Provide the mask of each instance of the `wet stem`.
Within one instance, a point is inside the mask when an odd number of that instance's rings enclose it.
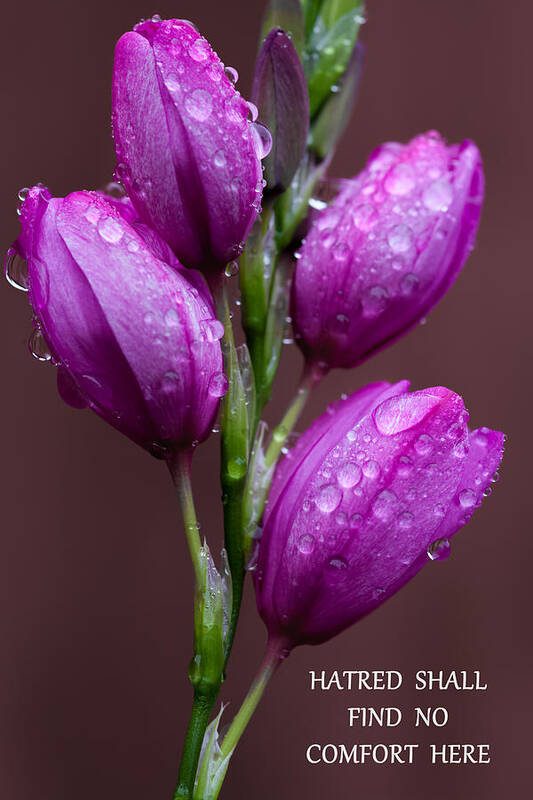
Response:
[[[208,688],[203,683],[201,687],[195,687],[191,715],[184,743],[178,778],[178,785],[174,794],[174,800],[191,800],[193,792],[197,767],[204,735],[220,685]],[[177,492],[182,514],[190,553],[195,575],[196,585],[201,585],[202,572],[201,561],[201,544],[191,486],[191,451],[177,451],[170,455],[167,462]]]

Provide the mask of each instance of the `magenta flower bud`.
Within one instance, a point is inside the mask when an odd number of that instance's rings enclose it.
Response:
[[[163,456],[168,448],[187,448],[207,436],[227,384],[223,371],[220,341],[224,328],[215,318],[213,302],[200,274],[164,263],[120,208],[98,193],[76,192],[64,198],[52,198],[47,190],[35,186],[29,193],[21,209],[21,234],[15,246],[27,260],[29,295],[38,323],[37,333],[41,353],[47,345],[51,359],[58,367],[58,388],[64,400],[75,407],[89,407],[117,429],[155,454]]]
[[[269,499],[259,553],[255,584],[259,609],[271,637],[284,640],[289,648],[302,643],[317,644],[330,638],[379,606],[417,573],[429,560],[441,560],[449,554],[449,541],[490,492],[503,451],[504,434],[484,428],[470,432],[467,426],[468,414],[460,397],[442,386],[409,393],[407,380],[392,386],[386,383],[372,384],[331,407],[301,437],[295,447],[278,466]]]
[[[269,152],[271,141],[269,131],[254,122],[258,111],[243,99],[234,87],[237,72],[224,66],[209,44],[190,23],[182,20],[150,20],[142,23],[121,37],[116,46],[113,85],[113,126],[118,166],[115,174],[124,185],[141,219],[160,234],[169,244],[184,265],[208,271],[221,268],[240,254],[243,244],[260,208],[262,189],[261,159]]]
[[[361,174],[346,184],[334,202],[320,213],[303,244],[293,281],[292,310],[296,339],[308,359],[330,367],[352,367],[395,340],[421,321],[451,286],[473,247],[483,200],[484,180],[480,155],[476,145],[469,141],[448,147],[436,132],[416,136],[408,145],[385,143],[373,153]]]

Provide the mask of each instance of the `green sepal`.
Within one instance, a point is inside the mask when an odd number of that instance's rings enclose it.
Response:
[[[205,541],[200,551],[201,578],[196,587],[194,611],[194,655],[189,668],[189,676],[194,689],[205,696],[220,687],[222,678],[224,659],[224,620],[227,615],[224,610],[225,596],[222,584],[222,579],[214,563],[207,545]]]
[[[335,86],[346,69],[358,36],[360,26],[364,19],[364,0],[325,0],[320,9],[307,42],[304,54],[304,67],[308,83],[310,104],[310,114],[312,120],[328,96],[333,86]]]

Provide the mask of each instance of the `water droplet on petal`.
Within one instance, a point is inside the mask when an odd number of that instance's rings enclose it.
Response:
[[[179,327],[179,317],[176,309],[172,308],[166,312],[165,317],[165,322],[168,327],[173,328]]]
[[[458,497],[460,506],[465,509],[475,507],[477,498],[475,492],[470,489],[465,489],[460,492]]]
[[[208,57],[211,49],[209,44],[206,39],[202,37],[198,37],[192,44],[189,49],[189,55],[196,61],[201,62],[205,61]]]
[[[390,520],[397,504],[397,499],[395,494],[389,490],[383,490],[374,501],[372,506],[372,510],[375,516],[384,521]]]
[[[237,261],[232,261],[227,264],[227,265],[225,269],[225,273],[226,277],[232,277],[238,274],[239,270],[239,265]]]
[[[239,76],[237,71],[234,67],[227,66],[223,69],[226,76],[233,85],[237,83]]]
[[[411,394],[401,394],[386,400],[377,407],[373,414],[374,421],[379,432],[384,435],[394,435],[400,432],[410,429],[424,420],[433,409],[441,403],[441,397],[420,393]],[[416,447],[418,453],[423,454],[421,450]]]
[[[185,98],[185,108],[190,116],[199,121],[205,121],[211,115],[212,109],[212,97],[205,89],[195,89]]]
[[[315,548],[315,539],[313,535],[309,534],[304,534],[299,538],[298,543],[298,549],[302,554],[307,555],[311,554]]]
[[[363,465],[362,469],[363,473],[367,478],[375,480],[379,475],[381,470],[379,464],[374,460],[367,460]]]
[[[255,153],[260,160],[266,157],[270,153],[272,146],[272,137],[269,130],[264,125],[254,122],[251,127],[253,145]]]
[[[200,325],[205,340],[209,342],[214,342],[220,340],[224,334],[224,326],[218,319],[210,319],[208,320],[203,320]]]
[[[397,475],[402,478],[407,478],[412,474],[413,470],[413,464],[410,458],[406,456],[401,456],[398,460]]]
[[[448,539],[444,538],[440,538],[431,543],[427,551],[428,557],[433,561],[439,561],[447,559],[450,554],[450,543]]]
[[[403,512],[398,518],[398,525],[401,530],[409,530],[413,526],[414,518],[413,514],[409,512]]]
[[[124,231],[119,221],[111,216],[101,218],[98,222],[98,232],[102,239],[112,244],[118,243],[122,238],[124,234]]]
[[[210,380],[208,390],[210,395],[217,398],[221,397],[227,393],[228,387],[228,380],[226,376],[222,371],[213,375]]]
[[[378,286],[373,286],[364,293],[361,300],[363,316],[370,318],[379,316],[386,308],[388,301],[388,292],[384,287]]]
[[[403,296],[410,296],[416,289],[419,283],[419,279],[415,274],[411,273],[407,273],[402,279],[400,283],[400,290]]]
[[[4,267],[5,277],[11,286],[20,291],[27,292],[29,287],[27,268],[27,262],[20,256],[15,248],[11,247],[7,251],[4,262]]]
[[[343,570],[347,568],[348,564],[346,560],[343,556],[337,556],[329,559],[328,565],[331,569],[336,570]]]
[[[315,503],[321,512],[329,514],[336,510],[342,501],[342,493],[338,487],[332,484],[321,487],[315,498]]]
[[[423,203],[429,210],[436,211],[446,211],[449,207],[453,198],[453,189],[448,179],[444,177],[433,182],[423,193]]]
[[[415,187],[415,175],[413,169],[407,164],[400,163],[389,172],[385,180],[384,185],[385,190],[390,194],[400,196],[407,194]]]
[[[217,150],[213,158],[213,161],[216,167],[221,168],[226,167],[227,160],[224,151],[220,149],[221,150]]]
[[[421,434],[416,441],[414,447],[417,453],[422,456],[427,455],[431,453],[433,449],[433,442],[432,437],[427,434]]]
[[[411,229],[404,224],[399,224],[390,231],[388,235],[388,242],[391,249],[394,253],[400,253],[405,252],[412,246],[413,235]]]
[[[30,352],[35,359],[42,362],[47,362],[51,360],[51,355],[48,346],[40,329],[35,327],[29,338],[28,344]]]
[[[362,477],[362,471],[360,466],[352,462],[348,462],[342,466],[337,475],[337,479],[340,485],[345,489],[351,488],[360,482]]]

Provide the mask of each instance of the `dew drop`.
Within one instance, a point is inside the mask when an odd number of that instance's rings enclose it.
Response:
[[[422,199],[425,206],[431,211],[442,212],[448,210],[453,198],[453,192],[452,187],[448,179],[444,177],[438,179],[428,186],[424,192]]]
[[[383,490],[374,501],[372,505],[372,510],[375,516],[376,516],[383,521],[389,521],[393,514],[397,503],[397,499],[395,494],[389,490]]]
[[[460,506],[464,509],[471,508],[475,506],[477,498],[475,492],[470,489],[465,489],[460,492],[458,497]]]
[[[185,108],[190,116],[199,121],[205,121],[211,115],[212,109],[212,97],[205,89],[195,89],[185,98]]]
[[[203,320],[200,324],[200,326],[204,339],[209,342],[214,342],[220,340],[224,334],[224,326],[218,319],[210,319],[208,320]]]
[[[398,518],[398,525],[401,530],[408,530],[413,527],[414,518],[413,514],[406,511],[401,514]]]
[[[413,470],[413,464],[410,458],[406,456],[401,456],[398,460],[397,475],[402,478],[407,478],[412,474]]]
[[[381,470],[379,464],[374,460],[368,460],[363,464],[362,471],[364,476],[372,480],[376,479],[379,475]]]
[[[390,171],[385,180],[384,185],[385,190],[390,194],[398,196],[402,196],[407,194],[415,187],[415,175],[412,168],[406,164],[399,164]]]
[[[415,443],[414,447],[416,451],[419,455],[424,456],[430,454],[433,450],[433,442],[432,437],[427,434],[423,434],[418,437]]]
[[[382,434],[387,436],[394,435],[412,428],[424,420],[427,416],[441,401],[439,397],[432,395],[420,393],[401,394],[384,401],[374,411],[373,418],[378,431]],[[422,453],[417,448],[417,452]]]
[[[29,338],[28,345],[31,355],[40,362],[47,362],[51,360],[51,355],[48,346],[40,329],[35,327]]]
[[[227,264],[227,265],[225,269],[225,273],[226,277],[232,277],[238,274],[239,270],[239,265],[237,261],[232,261]]]
[[[378,216],[375,211],[372,205],[368,203],[364,203],[355,207],[352,213],[352,218],[355,225],[358,229],[364,232],[370,231],[376,224],[378,220]]]
[[[411,247],[413,238],[411,229],[404,224],[400,224],[396,226],[389,232],[387,240],[392,252],[397,253],[402,253],[407,251]]]
[[[166,312],[165,317],[165,323],[167,327],[174,328],[179,327],[179,317],[176,309],[172,308]]]
[[[363,315],[368,318],[378,317],[386,308],[388,300],[388,292],[383,286],[373,286],[364,293],[361,300]]]
[[[321,487],[315,498],[315,503],[321,512],[329,514],[336,510],[342,501],[342,493],[338,487],[332,484]]]
[[[20,291],[27,292],[29,285],[27,269],[27,263],[18,253],[14,247],[10,247],[7,251],[4,262],[4,267],[5,277],[11,286]]]
[[[175,92],[179,89],[180,85],[180,79],[178,74],[172,72],[167,75],[164,80],[165,85],[167,89],[171,92]]]
[[[124,234],[124,231],[119,221],[113,217],[109,216],[99,220],[98,225],[98,233],[100,234],[101,238],[110,243],[114,244],[119,242],[122,238]]]
[[[307,555],[311,554],[315,548],[315,539],[313,535],[309,534],[304,534],[299,538],[298,543],[298,549],[302,554]]]
[[[338,482],[343,488],[348,489],[356,485],[361,481],[362,475],[362,471],[360,466],[352,462],[348,462],[342,466],[337,475]]]
[[[431,543],[427,551],[428,557],[433,561],[439,561],[447,559],[449,557],[451,548],[449,540],[445,538],[440,538]]]
[[[349,523],[350,530],[354,531],[359,529],[363,523],[363,519],[362,515],[358,513],[354,513],[350,518]]]
[[[347,568],[348,564],[346,560],[343,556],[335,556],[329,560],[328,565],[332,570],[341,571]]]
[[[264,158],[270,153],[272,146],[272,137],[269,130],[263,125],[254,121],[251,127],[252,137],[252,141],[256,155],[261,160]]]
[[[402,279],[400,283],[400,290],[402,295],[407,297],[413,294],[417,287],[419,283],[419,279],[415,274],[411,273],[407,273]]]
[[[224,72],[229,81],[234,85],[237,83],[239,77],[238,72],[235,68],[228,66],[224,67]]]
[[[192,59],[198,62],[203,62],[208,58],[210,51],[210,46],[206,39],[202,37],[198,37],[191,45],[188,52]]]
[[[210,395],[217,398],[221,397],[226,394],[228,387],[228,380],[226,376],[222,371],[213,375],[210,380],[208,390]]]
[[[213,160],[215,166],[219,168],[225,167],[227,162],[226,156],[223,150],[219,149],[215,153]]]

